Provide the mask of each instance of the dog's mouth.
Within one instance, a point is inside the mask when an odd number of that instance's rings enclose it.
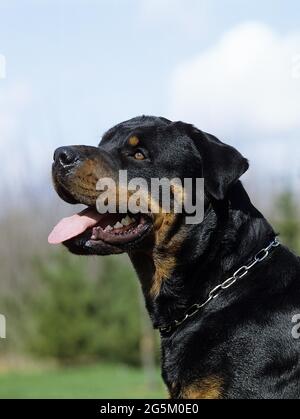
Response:
[[[67,218],[62,219],[54,228],[50,234],[48,240],[50,244],[60,244],[75,239],[84,237],[86,246],[90,248],[97,245],[101,242],[114,246],[119,246],[131,244],[142,239],[151,228],[152,224],[149,216],[141,214],[134,215],[130,214],[100,214],[94,207],[90,207],[80,213]]]

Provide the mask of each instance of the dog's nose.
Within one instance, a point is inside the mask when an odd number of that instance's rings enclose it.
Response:
[[[64,167],[72,165],[76,161],[78,157],[76,152],[75,151],[72,147],[60,147],[55,151],[54,156],[54,161]]]

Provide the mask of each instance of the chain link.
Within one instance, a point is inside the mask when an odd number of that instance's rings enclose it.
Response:
[[[271,250],[281,245],[277,238],[267,247],[261,250],[256,254],[253,261],[248,265],[243,266],[236,271],[233,276],[229,278],[222,283],[215,287],[209,294],[207,299],[201,304],[195,304],[189,308],[181,319],[173,321],[170,325],[163,327],[159,327],[160,333],[170,333],[173,329],[178,327],[184,323],[189,319],[195,316],[198,312],[212,301],[218,297],[222,291],[226,290],[231,287],[239,280],[243,278],[248,274],[250,270],[258,264],[263,262],[269,255]]]

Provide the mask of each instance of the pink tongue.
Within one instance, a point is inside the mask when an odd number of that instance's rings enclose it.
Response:
[[[89,228],[93,227],[99,223],[104,215],[99,214],[96,210],[86,209],[80,213],[67,218],[62,219],[54,228],[50,234],[48,238],[48,242],[55,245],[60,244],[77,236],[83,233]]]

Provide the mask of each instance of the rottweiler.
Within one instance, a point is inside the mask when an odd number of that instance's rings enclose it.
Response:
[[[60,222],[48,239],[52,243],[63,243],[72,253],[82,255],[106,255],[127,253],[138,275],[145,298],[146,306],[154,327],[161,332],[162,364],[162,376],[172,399],[298,399],[300,395],[300,342],[295,322],[300,311],[300,259],[279,242],[276,233],[266,219],[253,205],[240,180],[249,167],[248,161],[234,148],[189,124],[171,121],[161,117],[141,116],[122,123],[109,130],[103,137],[98,147],[80,146],[61,147],[54,152],[53,181],[58,195],[69,204],[83,204],[88,207],[81,213]],[[120,170],[127,171],[128,179],[141,178],[149,182],[154,178],[204,179],[204,218],[200,224],[186,224],[184,212],[129,213],[99,214],[96,204],[99,193],[96,182],[104,178],[116,179]]]

